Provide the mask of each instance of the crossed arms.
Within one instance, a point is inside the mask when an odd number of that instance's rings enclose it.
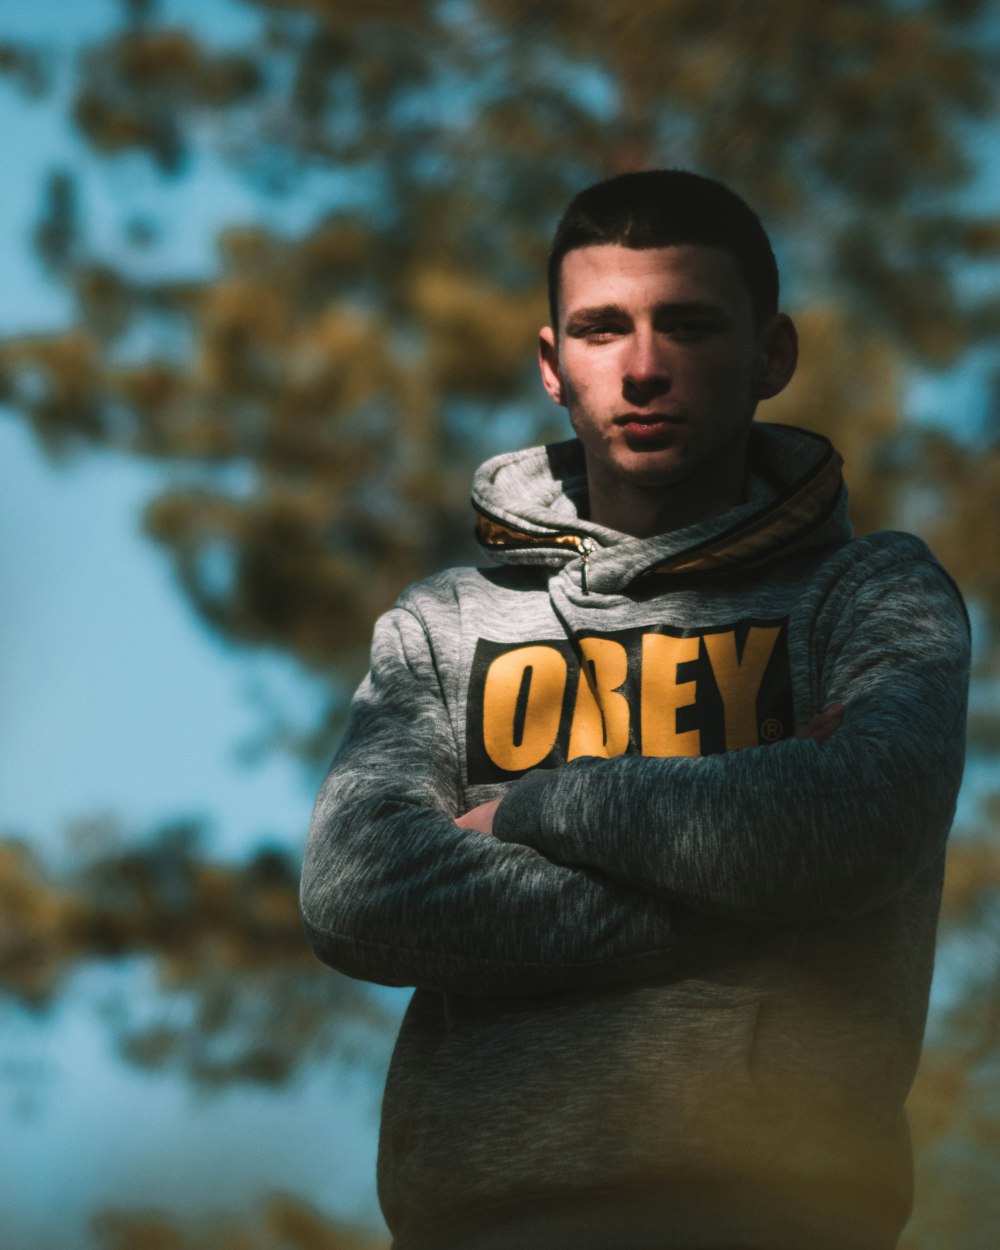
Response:
[[[371,672],[357,694],[345,739],[317,800],[301,886],[305,926],[319,958],[352,975],[389,984],[413,984],[471,994],[530,994],[592,987],[678,972],[705,943],[730,941],[744,928],[846,916],[881,905],[944,849],[961,771],[968,650],[967,626],[958,596],[935,564],[909,560],[860,586],[826,646],[821,697],[847,706],[842,724],[833,709],[822,733],[706,758],[583,758],[557,770],[531,772],[512,785],[494,812],[493,837],[485,837],[461,815],[457,752],[432,649],[420,615],[406,603],[387,614],[376,628]]]
[[[826,741],[843,722],[845,709],[842,703],[836,703],[814,715],[797,730],[796,737],[803,740],[813,740],[820,743]],[[478,831],[485,834],[492,834],[495,815],[502,800],[502,796],[478,805],[455,820],[457,826]]]

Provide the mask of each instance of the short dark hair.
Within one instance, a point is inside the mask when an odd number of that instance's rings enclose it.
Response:
[[[758,326],[778,309],[779,274],[770,241],[756,213],[733,191],[713,179],[678,168],[626,173],[588,187],[573,199],[556,228],[548,263],[548,290],[553,329],[558,330],[559,283],[562,260],[568,252],[585,246],[613,244],[639,249],[699,243],[729,251],[738,263],[751,296],[754,318]]]

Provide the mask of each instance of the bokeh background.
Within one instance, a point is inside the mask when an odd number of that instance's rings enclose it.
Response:
[[[856,529],[911,528],[926,537],[965,589],[976,631],[969,765],[952,846],[926,1055],[911,1102],[919,1196],[903,1250],[994,1250],[1000,1219],[1000,406],[1000,15],[977,0],[644,0],[596,5],[577,0],[0,0],[0,1244],[15,1250],[351,1250],[387,1244],[373,1193],[380,1083],[406,993],[355,984],[314,963],[300,934],[295,885],[311,802],[364,664],[372,620],[411,579],[473,556],[467,505],[470,471],[483,456],[565,433],[534,377],[533,338],[545,317],[542,275],[547,240],[569,195],[599,176],[652,165],[682,165],[724,178],[751,199],[771,229],[804,348],[800,376],[762,415],[826,432],[845,454]]]

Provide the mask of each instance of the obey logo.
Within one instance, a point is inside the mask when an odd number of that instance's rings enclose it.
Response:
[[[467,706],[467,754],[470,785],[509,779],[535,767],[553,767],[582,755],[609,757],[629,752],[653,756],[697,756],[773,742],[792,733],[792,705],[787,653],[787,619],[775,621],[746,620],[722,627],[680,631],[659,627],[512,644],[480,639],[476,647]]]

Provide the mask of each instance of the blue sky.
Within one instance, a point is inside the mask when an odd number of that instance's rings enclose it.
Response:
[[[120,456],[86,453],[52,463],[17,416],[0,408],[0,836],[21,836],[58,862],[67,833],[78,820],[109,818],[130,839],[179,814],[207,818],[212,852],[237,857],[262,840],[300,852],[316,784],[295,761],[276,753],[244,766],[238,749],[260,731],[259,699],[280,706],[293,723],[309,723],[318,692],[285,657],[229,649],[202,628],[175,585],[168,561],[141,532],[141,509],[164,480],[161,469]],[[71,978],[50,1012],[38,1015],[0,999],[0,1139],[6,1144],[0,1178],[0,1241],[21,1250],[77,1250],[90,1243],[85,1231],[90,1212],[101,1206],[257,1217],[269,1191],[285,1190],[334,1215],[379,1225],[373,1185],[377,1114],[385,1054],[361,1068],[316,1063],[278,1091],[238,1088],[207,1095],[173,1073],[150,1074],[120,1062],[101,1005],[124,993],[135,1004],[158,994],[149,964],[137,959],[119,967],[87,967]],[[99,251],[121,246],[121,203],[162,221],[153,263],[172,273],[205,274],[215,266],[215,233],[225,223],[256,220],[284,229],[301,229],[325,202],[314,184],[294,201],[270,203],[201,152],[186,178],[164,182],[142,160],[90,161],[74,137],[59,99],[28,102],[0,78],[0,132],[4,137],[5,188],[0,200],[0,334],[43,331],[64,325],[70,313],[62,292],[45,280],[30,247],[30,232],[47,170],[66,165],[79,177],[84,221]],[[119,7],[104,0],[27,5],[0,0],[0,37],[39,40],[51,51],[64,86],[74,45],[111,25]],[[255,26],[244,5],[184,1],[160,7],[231,40]],[[386,992],[385,1002],[400,1010],[406,994]]]
[[[253,693],[285,709],[293,722],[307,723],[319,696],[291,661],[265,653],[236,653],[204,631],[178,592],[166,559],[140,532],[141,509],[163,482],[162,469],[120,456],[84,453],[53,464],[18,418],[0,408],[0,685],[6,709],[0,724],[0,830],[56,851],[67,825],[82,818],[113,816],[128,836],[174,814],[209,817],[219,853],[235,855],[262,838],[299,848],[308,820],[313,782],[293,760],[273,754],[247,768],[238,762],[239,748],[261,728]],[[65,323],[70,313],[63,292],[45,279],[29,243],[46,171],[64,165],[78,173],[86,227],[99,252],[121,245],[121,202],[140,213],[148,206],[163,225],[155,253],[155,265],[173,273],[203,274],[215,267],[215,233],[226,223],[256,219],[284,228],[301,227],[323,201],[307,191],[293,202],[267,202],[201,152],[189,176],[172,182],[160,179],[140,157],[103,162],[88,160],[71,132],[59,100],[26,101],[0,79],[0,108],[5,139],[5,192],[0,207],[6,281],[0,287],[0,334],[40,331]],[[118,9],[112,4],[25,6],[0,4],[0,35],[42,40],[59,67],[69,65],[74,40],[106,28]],[[218,32],[233,38],[246,24],[246,7],[168,3],[166,13],[209,15]],[[56,6],[65,20],[50,21]]]
[[[169,564],[140,531],[141,509],[164,481],[162,469],[122,457],[85,453],[58,465],[48,460],[17,416],[0,410],[0,684],[6,710],[0,722],[0,833],[21,836],[55,853],[70,823],[110,815],[128,837],[138,835],[168,816],[203,816],[211,823],[213,850],[232,856],[261,839],[300,849],[316,779],[278,753],[241,766],[238,747],[256,735],[262,722],[253,695],[278,706],[293,724],[308,724],[318,693],[292,662],[278,656],[229,650],[200,626],[174,585]],[[113,0],[32,5],[0,0],[0,36],[38,41],[50,52],[59,88],[51,100],[26,101],[0,79],[0,116],[5,142],[5,188],[0,203],[4,282],[0,286],[0,334],[51,329],[71,316],[63,291],[44,278],[29,242],[46,172],[63,165],[77,174],[88,238],[99,254],[124,250],[122,205],[159,223],[156,247],[131,259],[175,275],[202,275],[216,267],[215,236],[223,225],[257,220],[279,230],[301,230],[329,204],[337,178],[311,178],[285,199],[267,199],[213,158],[208,141],[196,146],[192,167],[184,177],[165,181],[138,155],[99,162],[88,157],[72,132],[65,103],[76,46],[112,26],[120,9]],[[990,353],[979,353],[958,373],[914,378],[909,391],[908,414],[920,422],[959,417],[965,432],[974,432],[989,392]],[[258,23],[253,7],[228,0],[163,0],[161,16],[188,22],[221,44],[252,38]],[[977,194],[1000,182],[995,148],[984,142],[975,149],[982,166]]]
[[[67,830],[80,819],[110,817],[131,838],[177,815],[203,816],[210,821],[212,851],[235,857],[263,839],[300,851],[316,784],[294,760],[275,754],[244,767],[237,753],[261,728],[255,698],[276,702],[294,722],[308,723],[317,693],[291,662],[273,655],[235,652],[203,630],[177,590],[166,558],[141,534],[141,508],[164,481],[161,468],[102,453],[51,463],[14,413],[0,411],[0,834],[22,836],[57,859]],[[280,1092],[236,1090],[206,1098],[171,1074],[151,1075],[118,1062],[98,1007],[109,992],[154,995],[148,967],[137,961],[115,971],[88,968],[73,979],[50,1016],[36,1018],[10,1003],[0,1007],[0,1137],[18,1144],[0,1172],[0,1223],[21,1250],[77,1250],[88,1209],[102,1202],[252,1213],[263,1190],[281,1187],[343,1214],[375,1220],[373,1182],[378,1076],[339,1068],[313,1068]],[[213,159],[205,144],[185,177],[163,182],[141,158],[90,161],[71,132],[60,98],[27,102],[0,78],[0,132],[4,139],[4,193],[0,198],[0,237],[3,241],[0,334],[53,329],[70,316],[63,293],[44,279],[29,243],[45,172],[62,164],[78,174],[88,232],[100,252],[122,247],[121,204],[162,223],[150,263],[176,274],[202,275],[215,267],[215,234],[222,225],[251,220],[298,231],[329,202],[336,180],[308,182],[291,200],[266,200]],[[120,10],[111,0],[50,0],[45,4],[0,0],[0,37],[37,39],[51,48],[64,90],[74,46],[110,27]],[[969,415],[971,430],[984,402],[987,360],[952,377],[924,377],[910,392],[910,416],[929,421],[955,409]],[[257,23],[249,7],[227,0],[169,0],[159,11],[192,23],[224,42],[251,36]],[[997,187],[996,152],[984,146],[981,187]],[[993,763],[976,774],[983,789],[996,777]]]
[[[139,532],[138,518],[158,479],[155,470],[118,457],[87,456],[61,468],[46,462],[25,427],[9,417],[0,422],[0,598],[5,606],[0,644],[0,683],[5,705],[0,724],[0,828],[55,852],[68,825],[82,818],[113,816],[126,832],[141,832],[171,814],[210,815],[218,850],[238,854],[250,841],[279,840],[296,849],[304,835],[312,799],[302,769],[290,759],[273,753],[251,767],[240,765],[236,748],[255,733],[260,721],[250,693],[260,685],[277,693],[282,702],[314,706],[316,696],[292,664],[276,657],[239,657],[203,631],[174,585],[167,559]]]
[[[0,1174],[0,1243],[12,1250],[83,1250],[87,1220],[94,1210],[163,1210],[196,1220],[217,1215],[254,1223],[270,1193],[283,1192],[306,1200],[339,1219],[377,1227],[380,1222],[374,1200],[375,1129],[384,1055],[376,1055],[368,1067],[314,1064],[278,1090],[239,1087],[207,1092],[170,1072],[150,1073],[119,1062],[101,1012],[94,1007],[124,993],[134,1002],[152,999],[156,991],[149,965],[139,959],[112,970],[97,965],[75,974],[60,996],[52,1016],[39,1017],[0,999],[0,1139],[4,1144]]]

